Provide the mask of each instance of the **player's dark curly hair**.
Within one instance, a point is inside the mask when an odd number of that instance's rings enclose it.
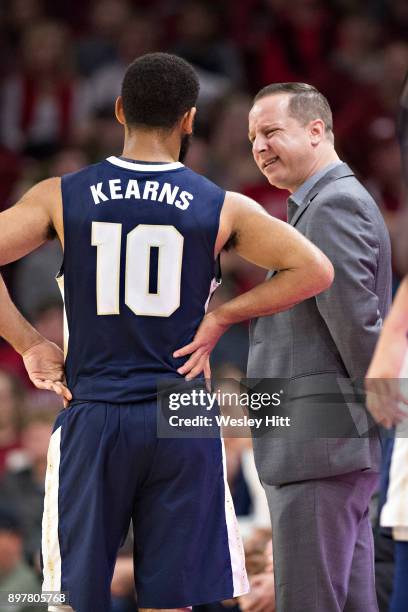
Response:
[[[141,126],[155,128],[172,129],[183,114],[195,106],[199,91],[199,83],[197,75],[191,65],[180,57],[165,53],[151,53],[139,57],[128,66],[122,84],[122,95],[124,115],[128,126],[132,127]]]

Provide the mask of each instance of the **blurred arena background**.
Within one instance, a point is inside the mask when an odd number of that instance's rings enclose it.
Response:
[[[395,132],[398,99],[408,64],[408,0],[153,0],[2,0],[0,7],[1,94],[0,129],[0,211],[12,205],[32,184],[46,177],[68,173],[107,156],[121,154],[122,129],[113,117],[113,106],[126,65],[139,55],[156,50],[175,52],[191,62],[200,74],[201,90],[195,135],[186,163],[227,189],[240,191],[261,202],[271,214],[285,219],[287,194],[272,188],[254,165],[247,135],[247,117],[252,95],[262,86],[273,81],[305,81],[313,84],[326,95],[333,109],[336,146],[341,158],[350,164],[375,198],[387,222],[392,241],[395,285],[408,270],[408,211]],[[39,588],[39,549],[46,452],[53,419],[62,406],[52,394],[32,389],[18,355],[2,341],[0,345],[0,589],[27,590]],[[258,603],[248,598],[240,603],[243,610],[274,610],[269,533],[247,465],[249,442],[232,439],[227,441],[230,484],[238,513],[246,517],[248,565]],[[50,339],[62,346],[62,305],[54,278],[61,263],[61,250],[55,240],[2,271],[12,296],[25,315]],[[213,371],[224,379],[244,376],[247,352],[247,328],[241,324],[224,336],[213,357]],[[229,253],[223,255],[223,283],[213,301],[223,300],[247,289],[265,275]],[[124,548],[113,580],[114,610],[135,610],[129,547]],[[393,554],[379,537],[377,560],[380,606],[386,611]]]

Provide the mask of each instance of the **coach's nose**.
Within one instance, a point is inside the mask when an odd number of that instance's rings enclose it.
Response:
[[[254,155],[258,155],[266,151],[267,147],[267,140],[265,136],[261,134],[258,134],[253,141],[252,146],[252,150]]]

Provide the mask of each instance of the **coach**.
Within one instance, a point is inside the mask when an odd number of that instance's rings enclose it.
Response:
[[[290,378],[291,396],[301,398],[300,404],[307,408],[307,390],[335,386],[338,379],[362,379],[372,357],[383,319],[390,304],[391,276],[389,238],[383,219],[375,203],[347,165],[341,162],[335,151],[331,111],[326,98],[310,85],[298,83],[281,83],[267,86],[256,95],[249,117],[249,134],[256,163],[271,185],[289,190],[288,222],[318,246],[332,260],[335,270],[335,281],[328,290],[281,313],[254,320],[251,325],[248,378]],[[368,513],[369,502],[377,484],[379,441],[374,437],[318,437],[321,426],[311,413],[307,422],[310,435],[305,439],[262,436],[254,439],[256,465],[267,495],[272,521],[277,607],[278,612],[374,612],[378,610],[375,593],[372,533]]]

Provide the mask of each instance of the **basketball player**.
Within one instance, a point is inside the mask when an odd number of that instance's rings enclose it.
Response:
[[[0,263],[6,263],[27,254],[56,233],[64,248],[62,276],[69,339],[65,367],[68,387],[73,397],[69,407],[58,415],[49,446],[42,542],[44,590],[69,592],[69,607],[49,608],[82,612],[100,612],[109,610],[110,584],[118,548],[133,520],[135,547],[135,577],[139,609],[176,608],[228,599],[248,591],[242,546],[225,477],[222,446],[220,439],[158,439],[156,431],[156,384],[163,377],[183,378],[178,372],[186,360],[172,356],[175,350],[191,341],[205,313],[218,254],[228,242],[242,257],[265,268],[281,270],[280,274],[208,314],[216,323],[200,354],[209,377],[207,356],[221,335],[235,322],[280,311],[329,287],[334,275],[329,260],[293,228],[270,217],[254,202],[238,194],[227,193],[178,161],[192,130],[199,85],[193,67],[178,57],[161,53],[142,56],[128,67],[116,106],[116,117],[125,129],[124,152],[70,175],[46,180],[33,187],[16,206],[0,214]],[[59,375],[49,381],[69,399]]]

